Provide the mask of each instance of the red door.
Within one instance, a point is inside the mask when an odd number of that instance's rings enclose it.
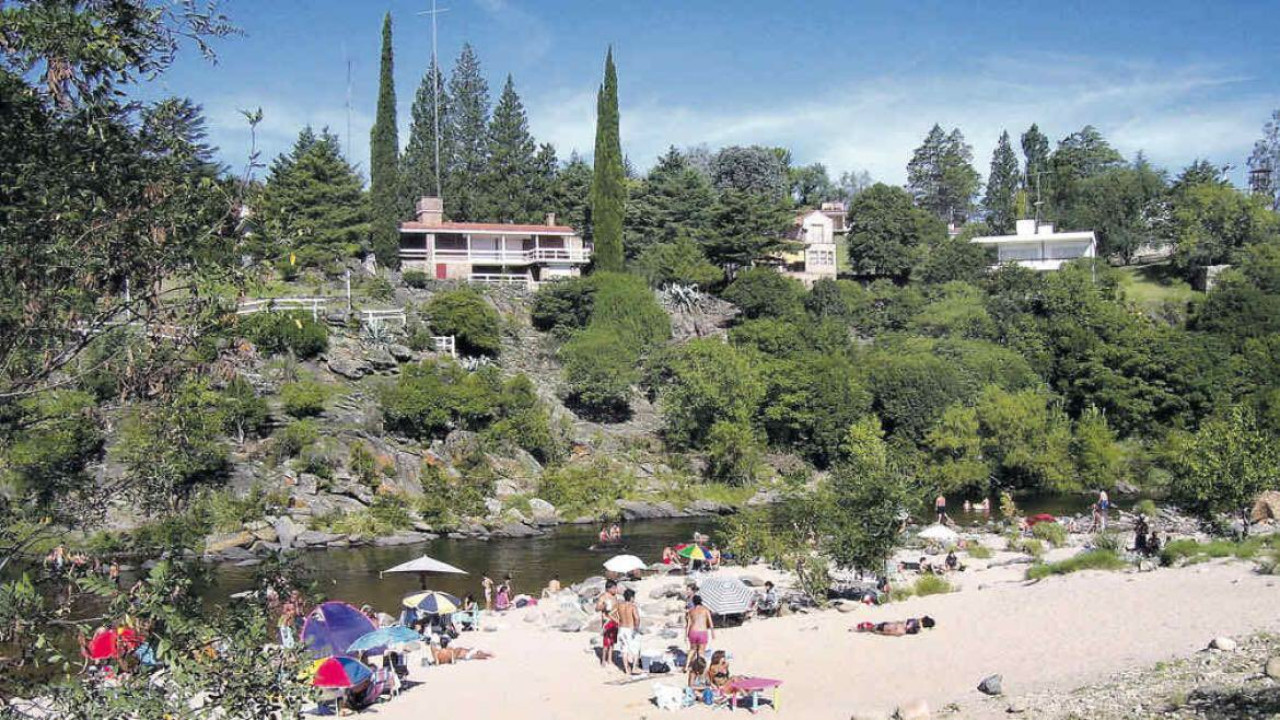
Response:
[[[436,263],[436,279],[442,280],[447,279],[447,264],[441,263]]]

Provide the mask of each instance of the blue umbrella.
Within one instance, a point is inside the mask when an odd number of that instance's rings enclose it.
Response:
[[[364,635],[357,639],[347,648],[347,652],[354,654],[388,647],[392,645],[408,643],[422,639],[420,634],[409,628],[402,626],[393,626],[375,630]]]

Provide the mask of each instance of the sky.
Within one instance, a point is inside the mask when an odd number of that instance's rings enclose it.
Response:
[[[1016,138],[1034,121],[1054,141],[1091,123],[1128,158],[1139,152],[1174,172],[1197,158],[1232,166],[1230,176],[1240,183],[1248,154],[1269,115],[1279,107],[1280,2],[1218,1],[997,2],[988,0],[768,2],[761,0],[439,0],[439,57],[448,72],[464,42],[475,47],[495,102],[508,73],[513,77],[537,141],[553,143],[563,161],[574,150],[589,157],[594,138],[595,98],[607,47],[613,46],[618,69],[623,150],[641,171],[670,146],[778,145],[791,149],[794,164],[824,163],[834,179],[843,171],[868,171],[875,180],[901,184],[910,155],[934,123],[959,128],[974,147],[975,165],[984,176],[1001,130]],[[368,140],[376,103],[382,15],[393,13],[400,143],[407,143],[410,106],[431,54],[430,0],[224,0],[223,9],[244,34],[215,43],[218,59],[213,65],[191,50],[147,89],[147,94],[188,96],[203,105],[223,162],[243,169],[251,144],[242,109],[263,109],[257,142],[266,160],[288,149],[304,125],[327,126],[347,142],[347,156],[362,169],[368,166]]]

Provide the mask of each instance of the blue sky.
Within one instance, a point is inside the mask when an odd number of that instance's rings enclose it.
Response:
[[[867,169],[877,180],[902,183],[908,158],[933,123],[960,127],[975,149],[975,164],[985,176],[992,148],[1002,128],[1015,136],[1036,121],[1053,140],[1092,123],[1127,157],[1142,149],[1158,164],[1176,169],[1199,157],[1241,168],[1268,115],[1279,106],[1280,2],[987,2],[952,0],[929,2],[769,2],[754,0],[440,0],[440,57],[448,71],[464,41],[476,48],[495,100],[507,73],[513,75],[537,139],[554,143],[563,159],[574,149],[589,153],[594,131],[594,99],[606,46],[613,44],[619,68],[623,150],[641,170],[668,146],[764,144],[790,147],[797,163],[824,162],[832,172]],[[346,57],[353,63],[350,158],[365,168],[376,95],[380,25],[384,11],[393,12],[401,141],[406,142],[410,104],[430,56],[430,20],[415,13],[430,7],[430,0],[375,2],[348,0],[228,0],[223,7],[246,35],[217,43],[219,62],[211,66],[191,51],[149,90],[156,94],[186,95],[203,104],[224,162],[242,168],[250,142],[240,108],[263,108],[259,144],[268,158],[287,148],[307,123],[346,135]]]

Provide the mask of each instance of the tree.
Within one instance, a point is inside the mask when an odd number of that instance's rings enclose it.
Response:
[[[847,440],[849,428],[871,411],[871,396],[858,369],[845,354],[818,351],[804,353],[793,359],[768,363],[764,370],[767,388],[760,414],[765,429],[772,443],[778,447],[794,449],[820,467],[828,467],[842,457],[842,446]]]
[[[932,214],[914,205],[911,195],[900,188],[877,184],[854,198],[848,212],[848,252],[852,268],[859,273],[902,280],[908,276],[912,267],[923,254],[925,247],[945,237],[945,227]]]
[[[864,171],[846,171],[842,173],[837,182],[837,192],[840,200],[848,205],[856,195],[872,186],[874,182],[869,173]]]
[[[845,444],[847,461],[835,467],[818,491],[823,501],[821,548],[837,566],[875,572],[880,571],[897,544],[902,526],[901,514],[909,503],[905,476],[892,465],[879,423],[871,415],[850,428]]]
[[[1055,213],[1068,216],[1074,211],[1077,203],[1081,202],[1079,191],[1080,183],[1124,164],[1124,159],[1105,139],[1098,130],[1091,125],[1087,126],[1061,140],[1050,158],[1049,168],[1052,173],[1052,191],[1049,196]]]
[[[551,189],[550,207],[563,222],[571,226],[588,242],[592,242],[592,230],[590,194],[593,183],[593,169],[574,151],[568,161],[557,174]]]
[[[749,424],[724,421],[718,421],[708,430],[707,447],[707,475],[711,480],[737,486],[747,486],[754,482],[761,463],[761,450],[754,431]]]
[[[594,165],[591,199],[593,238],[595,245],[593,264],[597,269],[607,271],[622,271],[624,262],[623,236],[626,196],[625,176],[620,140],[616,68],[610,47],[606,56],[604,81],[598,92]]]
[[[383,20],[379,88],[375,119],[371,132],[370,199],[372,242],[374,252],[380,264],[394,269],[399,267],[399,223],[402,218],[403,197],[400,182],[398,128],[396,114],[396,99],[394,83],[394,65],[391,15],[387,11]]]
[[[669,379],[663,386],[659,399],[664,422],[664,434],[675,447],[700,447],[705,443],[711,427],[720,421],[739,425],[750,424],[764,396],[765,387],[758,370],[746,354],[718,338],[695,339],[677,348],[668,360],[666,369]]]
[[[990,267],[996,263],[992,247],[972,243],[971,238],[992,233],[985,224],[971,223],[966,225],[956,237],[946,236],[927,246],[923,258],[912,271],[912,279],[918,279],[927,284],[938,284],[954,281],[978,283],[986,276]]]
[[[450,104],[441,72],[433,60],[418,86],[412,108],[409,136],[403,159],[402,181],[407,206],[424,196],[442,196],[448,171],[453,162]],[[437,141],[437,114],[438,118],[439,136]],[[438,93],[438,113],[436,105]]]
[[[1248,160],[1250,171],[1250,190],[1267,200],[1273,210],[1280,211],[1280,109],[1273,112],[1270,120],[1264,125],[1262,138],[1257,141]]]
[[[529,131],[525,110],[515,90],[512,78],[509,74],[489,125],[488,136],[489,160],[485,174],[480,178],[488,219],[497,222],[536,222],[542,209],[538,190],[543,180],[539,175],[537,148]]]
[[[722,192],[711,213],[711,234],[705,245],[709,261],[730,270],[750,265],[773,252],[794,245],[784,236],[793,220],[788,201],[782,196],[771,198],[734,189],[729,189]]]
[[[449,137],[452,151],[448,168],[441,167],[445,177],[446,216],[454,221],[478,221],[487,219],[482,195],[476,179],[482,177],[488,167],[488,129],[490,104],[487,83],[482,75],[479,61],[470,43],[463,46],[449,80],[448,95],[449,100],[448,127],[442,129],[442,137]]]
[[[683,155],[673,147],[660,158],[644,180],[630,196],[627,208],[625,247],[628,257],[638,257],[647,246],[657,243],[670,243],[680,237],[705,239],[709,230],[710,218],[716,198],[712,185],[704,175],[688,165]]]
[[[1264,200],[1240,192],[1229,186],[1213,184],[1195,186],[1175,197],[1170,221],[1173,238],[1176,244],[1173,265],[1189,280],[1198,267],[1234,263],[1242,249],[1248,245],[1264,241],[1275,236],[1278,224],[1276,215],[1268,210]]]
[[[1243,523],[1246,535],[1249,529],[1251,504],[1260,492],[1277,488],[1280,475],[1280,459],[1275,448],[1274,438],[1259,429],[1253,411],[1246,406],[1232,406],[1219,416],[1206,421],[1195,435],[1176,435],[1166,459],[1172,473],[1171,498],[1186,510],[1206,520],[1213,520],[1218,513],[1236,514]]]
[[[480,292],[470,288],[465,288],[435,294],[424,308],[431,330],[438,335],[454,335],[460,351],[466,356],[495,356],[501,351],[500,316]]]
[[[972,210],[974,198],[979,190],[980,176],[972,166],[972,148],[966,143],[958,128],[947,134],[936,123],[926,137],[922,145],[915,150],[907,168],[909,190],[919,206],[933,214],[945,223],[964,224]]]
[[[1126,264],[1130,263],[1138,249],[1151,241],[1155,233],[1155,221],[1159,216],[1166,194],[1165,177],[1140,158],[1132,167],[1113,168],[1080,183],[1078,203],[1066,222],[1070,226],[1094,230],[1099,236],[1099,253],[1103,256],[1119,255]]]
[[[634,261],[634,269],[655,288],[662,288],[673,284],[697,286],[704,289],[717,284],[723,279],[723,271],[707,260],[699,244],[687,237],[682,236],[671,242],[663,242],[646,247]]]
[[[782,274],[769,267],[754,267],[743,271],[724,289],[723,298],[738,306],[743,316],[749,319],[761,317],[793,317],[802,313],[805,291],[800,281]]]
[[[1052,179],[1048,177],[1050,152],[1049,141],[1035,123],[1019,138],[1024,160],[1024,189],[1028,197],[1039,199],[1049,197],[1051,188],[1048,183]]]
[[[820,163],[815,163],[810,165],[789,169],[789,193],[793,202],[799,207],[815,207],[837,195],[837,191],[828,174],[826,166]]]
[[[1075,459],[1078,477],[1085,487],[1115,488],[1119,483],[1127,479],[1124,448],[1118,442],[1104,415],[1095,408],[1088,408],[1076,422],[1072,442],[1072,454]]]
[[[788,164],[784,155],[778,148],[730,146],[715,153],[710,162],[710,174],[712,183],[720,192],[733,191],[762,196],[769,199],[774,199],[788,195]]]
[[[1012,148],[1008,132],[1004,131],[1000,136],[997,146],[993,152],[986,192],[983,204],[987,214],[986,221],[995,234],[1011,234],[1018,215],[1017,198],[1021,183],[1021,175],[1016,154]]]
[[[317,137],[308,126],[301,132],[291,151],[278,157],[273,164],[256,206],[257,221],[266,240],[271,243],[265,250],[278,258],[291,252],[296,253],[296,261],[303,266],[324,266],[358,252],[368,227],[361,180],[340,152],[338,138],[326,129]]]

